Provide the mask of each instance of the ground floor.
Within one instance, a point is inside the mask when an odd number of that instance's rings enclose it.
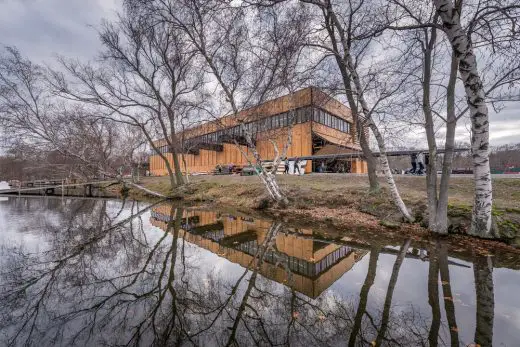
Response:
[[[337,154],[352,153],[360,153],[360,146],[350,141],[349,135],[335,130],[331,130],[318,124],[308,123],[294,125],[291,136],[291,142],[287,150],[287,156],[290,162],[290,173],[296,173],[294,166],[296,159],[300,157],[301,173],[322,172],[353,173],[367,173],[367,168],[366,162],[359,158],[345,158],[337,159],[333,157]],[[192,174],[197,173],[209,174],[214,172],[220,167],[238,166],[243,167],[255,162],[252,150],[246,146],[243,140],[238,145],[234,143],[204,144],[199,144],[186,149],[178,155],[179,162],[184,173]],[[288,138],[287,127],[259,134],[255,140],[256,149],[263,161],[272,161],[278,153],[282,153]],[[150,173],[154,176],[163,176],[168,174],[165,161],[158,155],[151,155],[150,160]],[[326,159],[313,160],[308,158],[316,155],[329,157]],[[172,166],[173,157],[171,153],[165,153]],[[279,169],[281,174],[284,170],[283,164]]]

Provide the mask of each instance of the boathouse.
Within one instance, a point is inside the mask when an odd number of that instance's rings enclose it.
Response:
[[[246,166],[248,162],[243,153],[252,159],[252,151],[247,146],[243,131],[244,127],[252,134],[257,150],[264,161],[274,160],[275,156],[274,141],[281,152],[286,142],[289,127],[292,123],[292,141],[288,151],[288,157],[292,158],[319,155],[332,156],[336,154],[353,153],[360,153],[359,133],[349,108],[320,90],[313,87],[309,87],[266,102],[252,108],[241,111],[237,116],[229,115],[210,121],[177,134],[178,139],[180,139],[179,152],[181,167],[191,173],[212,173],[217,165],[229,165]],[[358,156],[340,159],[335,165],[341,165],[344,171],[355,173],[367,173],[366,163]],[[157,176],[167,175],[165,164],[159,155],[151,155],[150,160],[150,173]],[[171,162],[172,158],[165,140],[160,140],[155,143]],[[319,171],[318,162],[307,159],[305,173]]]

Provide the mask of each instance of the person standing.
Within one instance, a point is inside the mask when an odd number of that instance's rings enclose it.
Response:
[[[421,152],[420,151],[417,155],[417,158],[418,170],[417,174],[421,175],[424,174],[424,168],[425,170],[424,163],[424,154]]]
[[[416,153],[412,153],[411,156],[411,162],[412,168],[410,172],[411,174],[415,174],[417,169],[417,155]]]
[[[285,167],[284,174],[289,174],[289,161],[287,157],[286,156],[284,163]]]
[[[320,173],[324,173],[326,172],[326,168],[325,163],[323,160],[320,165],[319,170]]]
[[[298,175],[302,174],[300,173],[300,169],[299,164],[300,166],[300,158],[297,157],[294,164],[294,173],[298,172]]]

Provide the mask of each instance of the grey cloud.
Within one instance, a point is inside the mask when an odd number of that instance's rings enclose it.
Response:
[[[0,44],[17,46],[22,53],[37,62],[48,61],[52,60],[55,54],[88,59],[94,57],[100,46],[96,31],[93,27],[98,26],[103,18],[113,18],[119,2],[115,0],[97,0],[93,1],[77,0],[6,0],[0,2]]]

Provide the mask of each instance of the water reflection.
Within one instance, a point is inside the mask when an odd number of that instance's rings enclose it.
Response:
[[[182,217],[180,237],[191,243],[201,247],[244,267],[250,267],[262,246],[268,237],[272,237],[272,245],[266,249],[259,271],[261,275],[277,282],[285,284],[308,297],[315,298],[319,295],[347,271],[369,251],[363,250],[357,250],[350,247],[314,238],[312,230],[283,227],[270,221],[204,210],[185,210]],[[170,206],[164,205],[152,208],[151,219],[151,224],[167,231],[170,219],[169,212]],[[270,236],[275,232],[271,229],[276,229],[276,235]]]
[[[143,203],[102,200],[10,198],[7,202],[0,202],[0,224],[4,229],[0,235],[0,340],[12,345],[260,345],[438,346],[477,343],[481,345],[518,345],[519,304],[513,296],[520,287],[520,272],[496,266],[494,257],[475,254],[463,259],[456,259],[443,241],[435,241],[416,249],[410,239],[398,244],[360,240],[351,235],[332,240],[324,239],[310,229],[294,228],[279,222],[208,210],[187,209],[165,204],[151,206]]]

